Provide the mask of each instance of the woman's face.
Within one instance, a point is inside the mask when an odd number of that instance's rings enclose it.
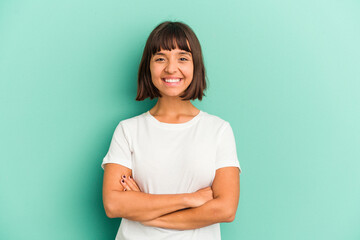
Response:
[[[152,81],[155,86],[160,92],[162,96],[178,96],[183,93],[185,89],[189,86],[192,81],[193,77],[193,69],[194,71],[193,61],[191,53],[177,48],[170,51],[161,49],[161,50],[153,55],[150,61],[150,69]]]

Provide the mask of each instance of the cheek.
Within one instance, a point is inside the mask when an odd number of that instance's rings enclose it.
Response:
[[[152,78],[156,78],[158,75],[158,74],[155,68],[151,68],[150,66],[150,74]]]
[[[191,76],[192,77],[194,73],[194,68],[193,67],[189,67],[189,69],[187,71],[188,76]]]
[[[193,75],[194,69],[193,65],[191,64],[192,65],[188,64],[190,65],[182,66],[181,71],[186,75],[189,77],[191,77]]]
[[[158,76],[160,75],[162,70],[160,66],[158,66],[150,64],[150,72],[152,76]]]

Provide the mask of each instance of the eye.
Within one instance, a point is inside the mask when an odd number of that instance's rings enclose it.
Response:
[[[183,57],[179,59],[182,61],[188,61],[188,59]]]
[[[163,58],[158,58],[154,60],[157,62],[166,60]]]

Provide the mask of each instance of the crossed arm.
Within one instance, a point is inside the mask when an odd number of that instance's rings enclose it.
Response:
[[[105,211],[108,217],[120,217],[125,218],[143,223],[143,225],[181,230],[201,228],[215,223],[224,222],[230,222],[234,220],[239,199],[240,185],[239,171],[237,167],[226,167],[218,169],[211,188],[206,189],[202,189],[194,193],[184,194],[150,194],[142,193],[137,186],[135,181],[130,178],[132,170],[117,164],[106,164],[105,168],[103,188],[103,199]],[[124,174],[127,178],[123,178]],[[122,179],[125,179],[123,184]]]

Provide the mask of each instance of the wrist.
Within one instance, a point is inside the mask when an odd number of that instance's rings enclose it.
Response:
[[[185,204],[185,208],[190,208],[195,206],[194,199],[195,201],[195,197],[194,194],[196,193],[185,193],[183,197],[184,202]]]

